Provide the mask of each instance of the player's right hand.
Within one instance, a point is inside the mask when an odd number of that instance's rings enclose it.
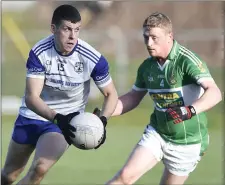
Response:
[[[100,119],[102,122],[104,127],[104,131],[101,142],[100,141],[99,145],[98,145],[94,148],[97,149],[103,144],[104,144],[104,143],[106,139],[106,132],[107,118],[105,116],[101,116]]]
[[[53,121],[53,123],[57,124],[58,126],[61,130],[65,138],[65,139],[70,146],[72,142],[71,141],[70,137],[74,138],[75,136],[73,132],[77,131],[76,130],[76,128],[69,124],[72,118],[78,115],[80,113],[78,112],[74,112],[67,115],[64,115],[57,113],[54,118]]]
[[[95,149],[98,149],[103,143],[104,145],[104,143],[106,139],[106,132],[107,118],[104,116],[100,116],[101,112],[102,111],[98,108],[95,108],[93,112],[93,114],[97,115],[99,117],[103,124],[104,128],[104,132],[103,137],[101,141],[98,146],[95,147]]]

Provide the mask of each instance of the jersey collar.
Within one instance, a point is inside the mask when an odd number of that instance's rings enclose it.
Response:
[[[55,50],[60,56],[67,57],[72,55],[76,49],[78,44],[78,39],[77,42],[73,49],[70,53],[66,55],[62,55],[61,52],[58,51],[55,46],[55,41],[53,45]]]
[[[173,46],[168,56],[168,57],[169,60],[173,60],[177,57],[180,46],[175,39],[174,41],[173,39]]]

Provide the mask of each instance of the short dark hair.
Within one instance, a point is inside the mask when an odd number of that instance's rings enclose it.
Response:
[[[58,7],[55,10],[53,14],[51,23],[56,25],[56,26],[60,25],[61,21],[64,20],[71,21],[72,23],[76,23],[80,21],[81,21],[81,17],[79,12],[74,6],[68,5],[62,5]]]
[[[148,27],[149,29],[152,28],[157,27],[165,29],[168,32],[172,32],[172,23],[169,17],[162,13],[156,12],[152,14],[146,18],[143,24],[143,27]]]

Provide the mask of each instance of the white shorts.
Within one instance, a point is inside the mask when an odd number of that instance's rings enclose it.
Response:
[[[201,144],[182,145],[174,144],[170,142],[166,142],[156,131],[152,126],[148,125],[146,128],[144,133],[139,143],[138,144],[145,147],[149,148],[158,161],[162,160],[165,166],[169,171],[171,173],[178,176],[188,176],[196,167],[201,158],[200,156]]]

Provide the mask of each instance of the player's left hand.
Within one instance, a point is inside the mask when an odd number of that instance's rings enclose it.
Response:
[[[106,132],[107,118],[104,116],[100,116],[101,110],[99,108],[95,108],[93,112],[93,114],[97,115],[99,117],[103,124],[104,128],[104,132],[103,137],[101,141],[97,147],[94,148],[97,149],[103,144],[104,144],[104,143],[106,139]]]
[[[196,115],[196,112],[193,106],[184,106],[180,107],[168,108],[166,112],[167,118],[168,121],[173,120],[174,124],[177,124],[183,121],[190,119],[195,115]]]

